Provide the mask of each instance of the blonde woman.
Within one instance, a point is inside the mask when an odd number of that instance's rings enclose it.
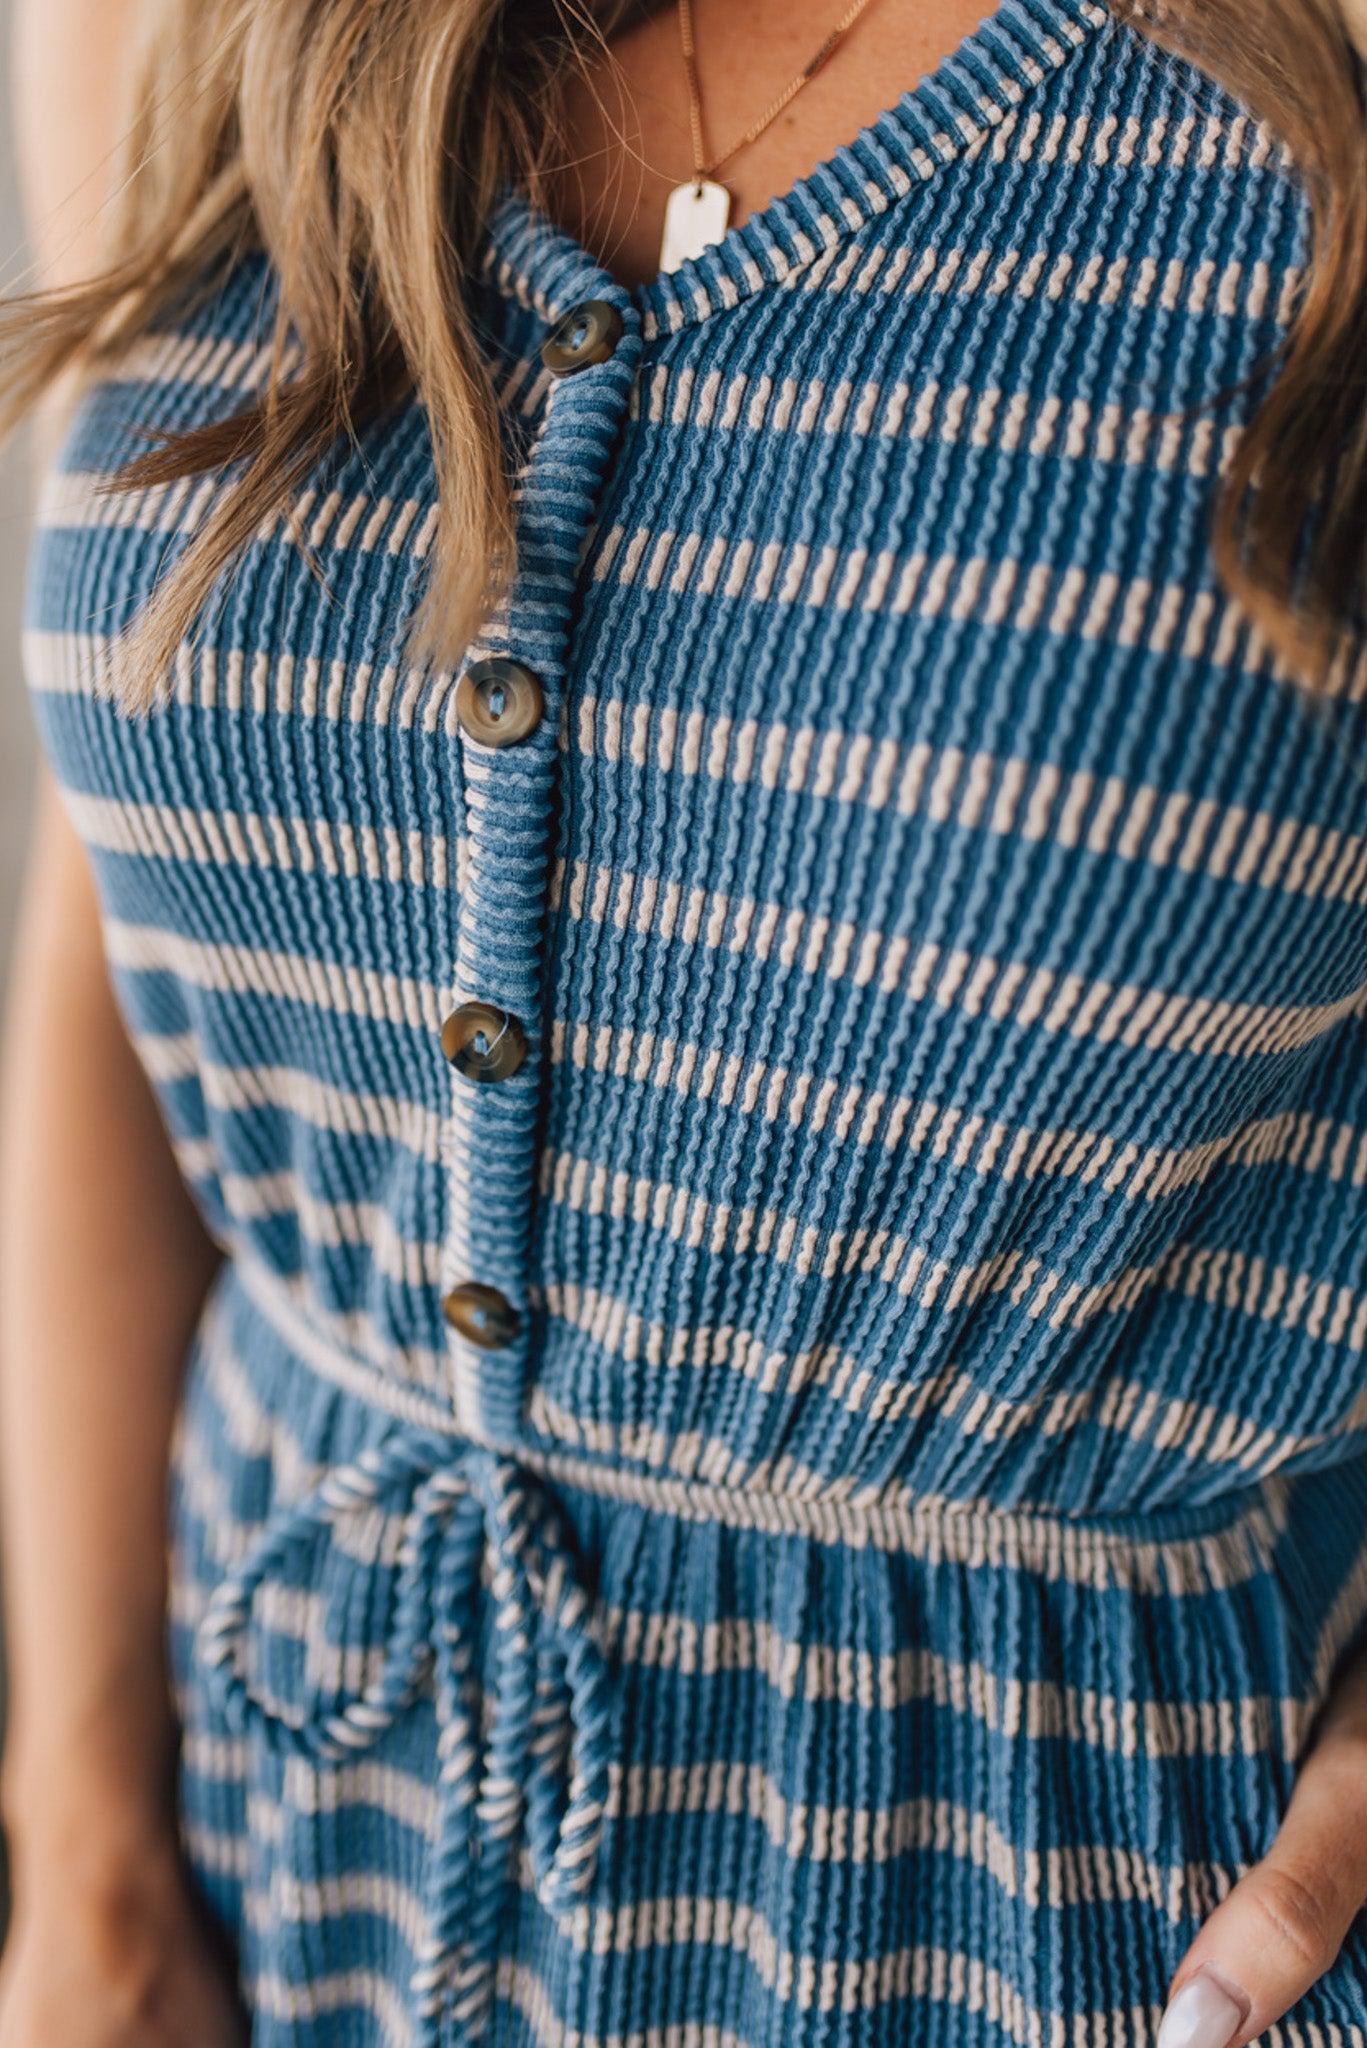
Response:
[[[10,1022],[4,1153],[3,1435],[13,1715],[4,1780],[17,1905],[0,1987],[2,2048],[373,2048],[474,2042],[824,2048],[1227,2048],[1367,2043],[1367,1231],[1367,703],[1360,585],[1367,478],[1367,146],[1357,10],[1344,0],[1091,0],[718,1],[204,0],[158,8],[52,0],[20,8],[17,120],[42,276],[3,313],[5,419],[43,415],[23,655],[47,762]]]

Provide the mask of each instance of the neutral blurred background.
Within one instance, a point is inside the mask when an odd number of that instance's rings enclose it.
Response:
[[[30,497],[26,447],[21,439],[0,450],[0,996],[6,983],[27,818],[33,759],[32,738],[20,663],[21,594]],[[9,36],[9,0],[0,0],[0,289],[14,289],[28,261],[23,247],[11,144],[7,63]],[[3,1848],[0,1844],[0,1933],[4,1924],[6,1891]]]
[[[21,591],[29,501],[28,471],[22,441],[0,449],[0,797],[0,984],[4,979],[12,933],[32,770],[32,741],[20,663]],[[0,289],[13,289],[23,276],[26,264],[11,151],[7,67],[10,0],[0,0]]]

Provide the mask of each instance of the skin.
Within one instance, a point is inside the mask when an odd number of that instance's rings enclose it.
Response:
[[[624,283],[644,282],[656,273],[666,196],[694,172],[688,102],[674,5],[658,0],[648,18],[614,41],[611,63],[594,63],[569,94],[567,146],[554,186],[554,212]],[[827,63],[763,133],[716,173],[732,194],[732,224],[761,209],[882,112],[902,90],[933,69],[981,20],[988,0],[873,0]],[[849,0],[750,0],[741,8],[720,0],[693,0],[707,161],[734,143],[764,113],[813,55]]]
[[[0,2045],[20,2048],[236,2048],[246,2038],[228,1973],[188,1893],[176,1844],[172,1802],[173,1720],[163,1671],[164,1537],[162,1510],[168,1443],[185,1345],[216,1260],[176,1170],[155,1105],[120,1022],[105,970],[89,866],[47,778],[40,787],[13,971],[0,1107],[0,1437],[7,1634],[12,1672],[9,1730],[0,1789],[12,1855],[14,1916],[0,1977]],[[120,58],[128,43],[133,0],[23,0],[14,26],[15,132],[38,279],[55,285],[89,274],[99,264],[98,213],[118,132]],[[34,454],[41,465],[63,421],[70,393],[54,390],[35,424]]]
[[[104,966],[91,872],[53,788],[42,780],[8,1013],[0,1118],[0,1463],[12,1719],[0,1789],[14,1860],[15,1918],[0,1974],[0,2048],[237,2048],[247,2038],[226,1963],[192,1901],[176,1845],[172,1787],[174,1727],[162,1659],[165,1465],[185,1348],[217,1259],[179,1179],[152,1095],[125,1035]],[[1204,1967],[1235,1991],[1247,2017],[1229,2047],[1240,2048],[1283,2014],[1331,1963],[1367,1893],[1367,1658],[1341,1683],[1305,1764],[1276,1844],[1211,1917],[1172,1981],[1173,1992]],[[97,215],[121,121],[120,62],[139,0],[17,0],[14,125],[40,278],[54,284],[89,273],[100,261]],[[693,170],[673,7],[666,5],[615,43],[613,65],[595,63],[571,92],[565,159],[552,185],[554,211],[620,278],[633,283],[654,274],[666,191]],[[866,124],[977,25],[986,0],[875,0],[853,36],[764,136],[723,169],[737,222],[763,206]],[[833,0],[694,0],[708,139],[715,148],[738,136],[808,58],[840,10]],[[54,392],[37,427],[40,467],[59,429],[68,394]]]

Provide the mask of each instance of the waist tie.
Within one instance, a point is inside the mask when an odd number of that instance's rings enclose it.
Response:
[[[431,1680],[439,1731],[438,1824],[424,1900],[427,1923],[411,1982],[420,2048],[437,2048],[448,2008],[471,2040],[483,2031],[492,2005],[500,1919],[513,1878],[512,1845],[522,1822],[539,1900],[549,1913],[561,1913],[585,1895],[592,1882],[607,1801],[612,1750],[612,1698],[593,1613],[560,1521],[542,1484],[508,1455],[433,1432],[402,1428],[350,1464],[329,1470],[310,1494],[274,1514],[246,1557],[214,1591],[199,1627],[198,1653],[236,1733],[257,1735],[278,1755],[337,1762],[372,1748]],[[292,1547],[320,1544],[333,1571],[362,1574],[347,1612],[374,1613],[363,1577],[394,1555],[393,1609],[377,1667],[316,1704],[277,1697],[263,1681],[268,1625],[258,1595],[295,1582],[278,1577]],[[488,1550],[494,1616],[488,1733],[482,1737],[475,1670],[481,1559]],[[402,1516],[397,1552],[375,1547],[378,1515]],[[340,1643],[342,1674],[354,1668]]]

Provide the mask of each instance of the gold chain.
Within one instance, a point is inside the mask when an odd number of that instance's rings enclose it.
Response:
[[[708,162],[705,153],[700,86],[698,78],[691,0],[677,0],[681,46],[688,84],[695,182],[710,178],[729,159],[758,138],[822,68],[873,0],[853,0],[809,61],[768,108],[738,140]]]

